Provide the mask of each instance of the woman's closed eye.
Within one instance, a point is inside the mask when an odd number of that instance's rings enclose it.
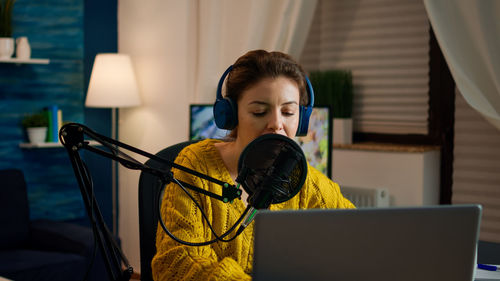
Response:
[[[266,113],[266,111],[256,111],[252,112],[253,115],[257,117],[261,117],[265,115]]]
[[[292,110],[288,110],[286,111],[282,111],[281,113],[283,116],[290,117],[295,115],[296,113],[296,112]],[[267,111],[256,111],[252,112],[252,114],[257,117],[262,117],[266,115],[267,113]]]
[[[290,117],[295,115],[299,112],[299,108],[298,106],[294,104],[289,104],[291,105],[287,105],[281,108],[281,112],[283,116]]]

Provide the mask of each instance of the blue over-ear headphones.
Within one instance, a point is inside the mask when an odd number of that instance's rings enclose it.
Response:
[[[237,106],[236,102],[230,98],[222,96],[222,89],[223,83],[231,70],[234,67],[231,65],[223,74],[218,83],[216,100],[213,109],[215,122],[218,128],[222,129],[231,130],[235,128],[238,123]],[[296,136],[306,136],[308,129],[310,117],[314,103],[314,92],[311,84],[307,76],[305,76],[306,86],[309,103],[305,106],[299,105],[299,123]]]

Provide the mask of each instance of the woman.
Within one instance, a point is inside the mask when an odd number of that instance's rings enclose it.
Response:
[[[185,148],[178,156],[175,162],[225,182],[234,184],[238,174],[237,170],[239,157],[245,147],[254,139],[264,134],[272,133],[294,138],[299,126],[299,106],[308,104],[305,75],[301,67],[288,55],[278,52],[271,52],[257,50],[248,52],[237,60],[227,76],[225,97],[232,101],[237,119],[228,140],[224,141],[211,139],[204,140]],[[157,252],[152,263],[153,277],[157,280],[250,280],[253,260],[253,222],[243,232],[230,242],[218,242],[205,246],[196,247],[183,245],[173,240],[159,226],[157,233]],[[166,188],[162,206],[162,216],[168,229],[181,240],[192,242],[201,242],[213,240],[213,235],[195,204],[176,184],[171,183]],[[338,185],[309,165],[305,184],[297,195],[288,201],[270,206],[270,210],[319,208],[351,208],[355,206],[341,195]],[[218,200],[192,192],[193,197],[200,203],[217,235],[225,233],[237,220],[245,210],[247,194],[242,194],[242,200],[236,200],[232,203],[223,203]],[[221,187],[174,169],[174,176],[178,179],[209,191],[220,194]]]

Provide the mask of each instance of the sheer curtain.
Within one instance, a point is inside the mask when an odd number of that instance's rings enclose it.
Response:
[[[453,77],[459,90],[468,104],[480,113],[500,130],[500,22],[498,18],[500,14],[500,1],[494,0],[424,0],[428,16]]]
[[[215,101],[217,83],[224,70],[240,56],[250,50],[257,49],[264,49],[270,51],[280,51],[290,54],[297,60],[302,51],[312,20],[317,0],[276,0],[272,1],[262,0],[198,0],[196,17],[198,26],[197,33],[197,62],[195,82],[195,92],[192,101],[198,103],[211,103]]]

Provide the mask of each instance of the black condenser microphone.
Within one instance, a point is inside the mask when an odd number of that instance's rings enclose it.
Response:
[[[305,181],[307,174],[307,163],[303,152],[299,145],[293,140],[285,136],[274,134],[266,134],[257,138],[245,147],[239,159],[238,168],[238,176],[236,181],[242,185],[245,191],[249,194],[248,201],[251,208],[244,220],[241,226],[245,227],[252,221],[258,209],[266,209],[272,204],[282,203],[291,199],[299,192]]]

